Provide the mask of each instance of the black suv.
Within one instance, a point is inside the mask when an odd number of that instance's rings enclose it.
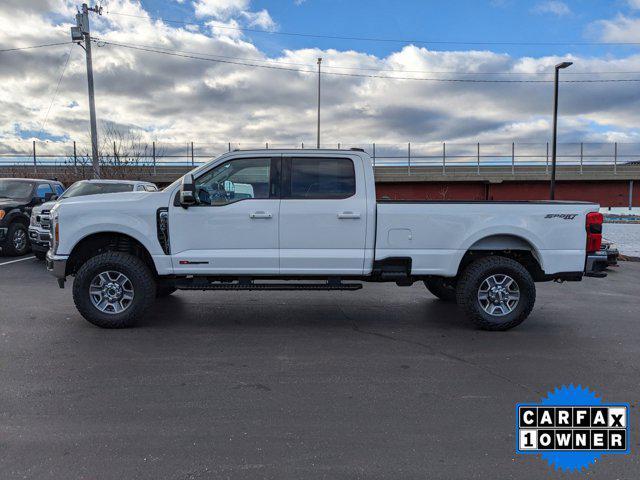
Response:
[[[31,211],[34,206],[50,200],[64,191],[64,187],[60,182],[49,180],[31,179],[1,178],[0,183],[0,252],[5,255],[22,255],[28,252],[29,248],[28,231]]]

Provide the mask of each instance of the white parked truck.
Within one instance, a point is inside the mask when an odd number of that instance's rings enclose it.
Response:
[[[78,310],[88,321],[105,328],[131,327],[156,299],[177,290],[358,290],[364,282],[392,282],[406,287],[420,280],[438,298],[455,301],[479,328],[502,331],[520,324],[531,313],[536,296],[535,281],[579,280],[584,276],[605,276],[599,271],[602,218],[595,203],[578,202],[377,201],[371,158],[362,150],[256,150],[230,152],[196,169],[158,193],[118,193],[67,200],[52,208],[53,242],[47,256],[47,266],[63,287],[67,276],[75,276],[72,293]]]

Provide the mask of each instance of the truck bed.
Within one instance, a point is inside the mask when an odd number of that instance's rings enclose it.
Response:
[[[586,240],[585,222],[586,214],[597,210],[597,205],[587,202],[543,201],[494,202],[490,201],[394,201],[384,200],[377,203],[375,260],[398,257],[412,257],[412,274],[455,276],[461,260],[467,250],[486,250],[497,249],[530,250],[537,259],[546,274],[562,272],[578,272],[584,269]]]
[[[424,204],[422,203],[431,204],[513,204],[526,204],[565,205],[590,205],[597,206],[598,204],[592,202],[584,201],[549,200],[511,200],[507,201],[499,200],[421,200],[391,199],[381,199],[376,201],[379,204],[390,204],[397,203],[406,204],[411,203]]]

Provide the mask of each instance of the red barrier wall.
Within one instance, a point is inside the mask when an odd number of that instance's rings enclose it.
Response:
[[[461,182],[400,182],[396,183],[382,182],[376,184],[378,198],[416,200],[544,200],[549,198],[549,183],[536,181],[511,181],[501,183]],[[573,181],[561,181],[556,184],[556,200],[569,200],[590,201],[598,203],[603,206],[628,207],[629,191],[629,181],[609,181],[595,182]],[[640,206],[640,182],[635,182],[633,194],[633,206]]]

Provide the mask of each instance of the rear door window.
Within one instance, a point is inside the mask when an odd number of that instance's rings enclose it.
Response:
[[[355,172],[352,160],[345,158],[292,158],[290,164],[290,173],[289,186],[287,198],[298,199],[342,199],[354,196],[356,189]]]

